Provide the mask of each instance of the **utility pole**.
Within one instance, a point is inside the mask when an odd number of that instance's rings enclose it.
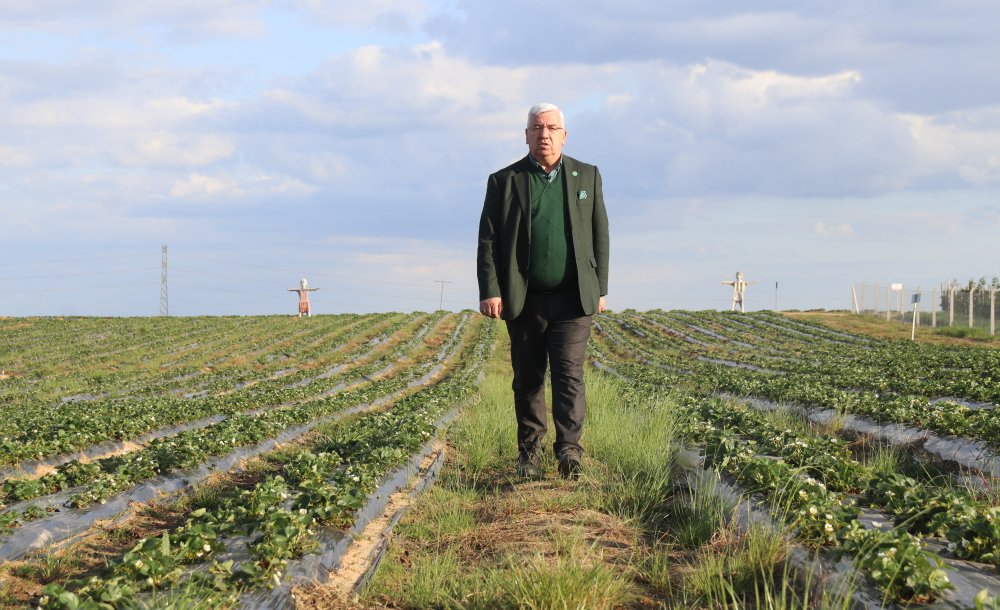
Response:
[[[169,316],[168,305],[168,246],[163,243],[161,253],[161,279],[160,302],[160,307],[159,312],[161,316]]]
[[[439,310],[443,310],[443,299],[445,284],[449,284],[454,282],[449,281],[435,280],[433,281],[441,284],[441,288],[439,306]]]

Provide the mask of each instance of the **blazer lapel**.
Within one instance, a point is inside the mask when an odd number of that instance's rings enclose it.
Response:
[[[515,190],[521,209],[523,219],[530,235],[530,220],[531,216],[529,186],[530,159],[526,156],[519,165],[518,169],[515,173],[513,178]]]
[[[564,173],[565,195],[568,206],[568,215],[570,223],[571,232],[575,237],[575,231],[573,231],[578,223],[579,206],[578,203],[579,184],[580,180],[578,171],[575,160],[563,154],[563,163],[562,172]]]

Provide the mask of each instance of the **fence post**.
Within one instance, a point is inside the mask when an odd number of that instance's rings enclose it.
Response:
[[[970,329],[973,328],[974,322],[974,303],[973,298],[976,287],[970,286],[969,291],[969,310],[968,325]]]
[[[953,285],[949,289],[949,327],[954,324],[954,303],[955,289]]]
[[[891,300],[892,289],[891,285],[887,287],[886,298],[886,320],[887,322],[891,320],[892,305]]]
[[[939,305],[937,298],[937,288],[932,289],[932,297],[931,318],[932,328],[936,328],[936,311]]]
[[[996,292],[996,288],[990,289],[990,335],[995,337],[995,326]]]

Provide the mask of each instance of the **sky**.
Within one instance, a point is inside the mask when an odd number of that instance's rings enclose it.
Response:
[[[523,130],[531,104],[557,103],[566,115],[567,154],[600,167],[611,232],[609,309],[729,309],[732,289],[720,283],[744,272],[747,309],[850,308],[852,284],[897,283],[929,290],[947,280],[1000,276],[1000,4],[987,0],[790,2],[552,0],[548,2],[245,0],[3,0],[0,4],[0,315],[157,315],[162,307],[163,246],[167,245],[167,310],[170,315],[238,315],[295,313],[298,279],[309,279],[314,314],[477,308],[476,235],[488,175],[527,154]]]

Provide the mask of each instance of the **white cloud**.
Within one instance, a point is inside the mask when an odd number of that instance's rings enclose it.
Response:
[[[259,13],[267,4],[266,0],[173,0],[169,2],[154,0],[89,0],[85,3],[68,0],[6,0],[0,7],[0,20],[7,28],[51,31],[74,34],[84,28],[95,29],[114,36],[125,37],[142,35],[133,28],[150,27],[168,40],[201,39],[212,36],[257,37],[264,33],[265,27]]]
[[[221,195],[228,195],[232,197],[242,196],[243,191],[235,181],[195,173],[182,180],[175,182],[169,192],[170,196],[175,198],[206,197],[212,197],[217,198]]]
[[[903,117],[910,129],[919,154],[919,161],[913,172],[921,178],[936,178],[951,181],[959,180],[977,187],[1000,184],[1000,125],[998,121],[1000,106],[988,109],[965,113],[954,113],[938,117],[909,115]]]
[[[587,114],[587,128],[597,133],[586,141],[592,149],[601,150],[619,173],[639,173],[635,184],[647,197],[660,190],[670,193],[695,196],[718,192],[772,194],[786,196],[867,195],[905,187],[911,175],[909,168],[913,154],[910,131],[894,113],[869,100],[859,98],[855,89],[864,76],[851,71],[805,77],[755,70],[720,62],[707,62],[679,68],[659,61],[629,66],[629,80],[635,83],[628,97],[618,95],[600,111]]]
[[[426,0],[369,0],[364,2],[317,0],[287,0],[286,7],[302,12],[309,19],[332,25],[346,25],[377,28],[405,32],[409,30],[427,15],[428,9]]]
[[[140,86],[124,90],[114,87],[101,91],[100,95],[77,97],[44,98],[17,103],[8,103],[7,123],[18,128],[59,129],[68,127],[112,130],[133,129],[139,127],[165,126],[196,119],[211,113],[219,113],[233,106],[219,101],[199,102],[180,96],[164,98],[143,91]],[[156,74],[146,74],[150,80],[155,79]]]
[[[169,196],[176,199],[185,199],[197,201],[211,201],[225,203],[247,200],[257,201],[269,195],[288,195],[295,197],[307,195],[315,191],[315,187],[291,177],[260,174],[248,177],[209,175],[198,173],[191,174],[174,182],[169,189]]]
[[[229,157],[234,153],[236,146],[231,137],[219,135],[183,135],[166,132],[136,135],[136,141],[129,150],[123,149],[118,156],[119,162],[126,166],[151,167],[194,167],[210,165]]]
[[[26,151],[10,146],[0,144],[0,167],[11,167],[22,168],[31,167],[34,162],[33,157]]]
[[[318,243],[367,276],[423,281],[458,278],[471,283],[473,238],[487,174],[525,154],[522,127],[527,106],[542,99],[559,103],[568,113],[568,154],[600,165],[613,224],[613,294],[642,295],[648,277],[658,283],[686,282],[724,300],[717,283],[738,267],[764,280],[774,265],[825,265],[851,239],[851,256],[893,264],[912,238],[953,230],[970,250],[996,229],[995,192],[1000,186],[1000,81],[996,76],[995,8],[985,3],[947,7],[938,1],[904,9],[860,3],[750,8],[744,3],[651,2],[630,0],[617,4],[555,0],[552,18],[529,18],[528,3],[431,3],[415,0],[356,3],[284,0],[137,1],[14,0],[0,7],[0,199],[18,206],[4,213],[3,237],[76,244],[76,231],[111,242],[170,235],[212,235],[215,244]],[[943,218],[933,214],[972,201],[983,212]]]
[[[843,223],[832,225],[828,225],[822,221],[817,221],[814,227],[814,233],[826,238],[855,238],[855,229],[849,224]]]

